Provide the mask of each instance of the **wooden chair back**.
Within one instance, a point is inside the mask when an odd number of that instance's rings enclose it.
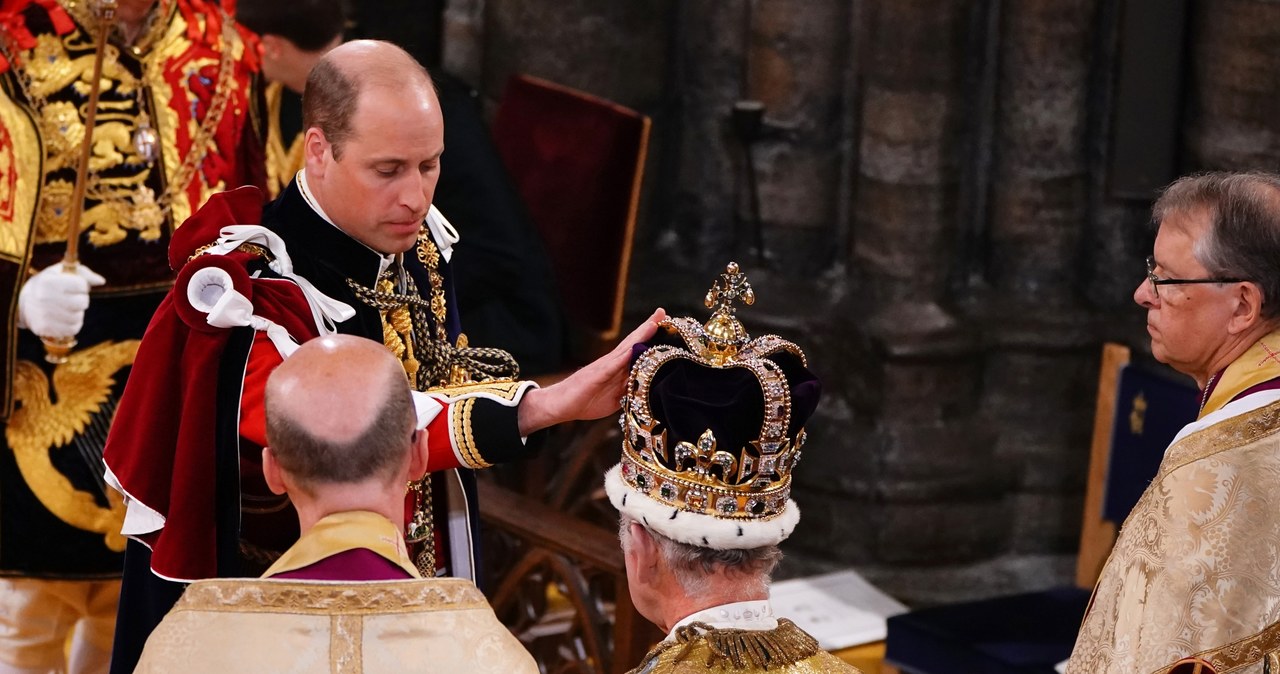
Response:
[[[583,334],[574,336],[587,359],[620,335],[626,285],[650,129],[649,118],[630,109],[571,88],[526,75],[516,75],[508,81],[491,129],[495,144],[548,250],[565,314],[573,329]]]
[[[1084,511],[1075,584],[1086,589],[1093,588],[1116,540],[1118,529],[1158,470],[1164,451],[1180,429],[1197,416],[1197,389],[1188,381],[1174,379],[1163,373],[1131,363],[1129,348],[1116,344],[1105,344],[1102,356]]]

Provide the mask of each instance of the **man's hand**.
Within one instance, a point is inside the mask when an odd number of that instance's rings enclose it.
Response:
[[[632,345],[650,339],[657,329],[657,323],[666,317],[665,311],[660,308],[618,344],[611,352],[582,368],[563,380],[545,388],[530,390],[523,398],[519,407],[519,431],[523,436],[565,421],[600,418],[619,408],[619,400],[624,392],[626,379],[629,371]]]
[[[44,337],[67,338],[76,336],[83,325],[84,314],[89,305],[89,287],[105,284],[105,279],[82,264],[77,264],[74,273],[65,272],[62,263],[57,263],[39,272],[24,284],[19,294],[19,326],[28,328],[37,335]]]

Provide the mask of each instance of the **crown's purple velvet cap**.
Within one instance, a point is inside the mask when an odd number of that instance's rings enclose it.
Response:
[[[695,443],[702,433],[710,429],[717,440],[717,448],[734,453],[760,437],[764,414],[764,395],[758,379],[750,370],[741,367],[713,368],[685,359],[675,359],[665,364],[656,372],[650,386],[649,399],[652,416],[660,424],[655,431],[667,430],[667,447],[673,447],[681,441]],[[803,428],[816,409],[821,395],[821,384],[817,377],[801,363],[800,357],[786,351],[779,351],[768,358],[780,367],[790,387],[791,411],[787,437],[792,438]],[[661,329],[650,341],[633,347],[632,362],[648,348],[662,344],[688,348],[680,336]]]

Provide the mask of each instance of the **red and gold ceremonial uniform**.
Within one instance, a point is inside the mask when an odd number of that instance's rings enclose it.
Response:
[[[0,581],[0,662],[29,669],[64,669],[66,634],[83,618],[86,647],[72,652],[72,659],[102,660],[109,649],[123,564],[122,501],[103,479],[102,451],[108,427],[146,325],[174,277],[165,257],[172,232],[213,193],[231,187],[265,182],[254,82],[257,50],[225,10],[203,0],[158,0],[138,33],[126,41],[117,24],[110,27],[102,58],[94,129],[85,129],[100,23],[86,1],[0,0],[0,296],[5,320],[0,331],[0,416],[5,434],[0,454],[0,576],[14,577]],[[93,291],[77,347],[65,364],[46,364],[39,338],[17,325],[19,293],[26,279],[63,258],[71,218],[80,209],[79,260],[107,280]],[[92,134],[82,203],[72,204],[82,140]]]
[[[106,431],[145,326],[174,277],[166,260],[173,230],[215,192],[245,184],[263,184],[264,175],[254,79],[257,65],[252,39],[216,5],[202,0],[159,0],[137,38],[125,45],[114,26],[103,55],[97,111],[83,205],[71,204],[93,70],[98,22],[88,3],[47,0],[5,0],[0,5],[0,296],[7,324],[0,331],[0,358],[5,374],[0,390],[6,448],[0,457],[0,575],[75,578],[120,576],[124,539],[119,535],[124,506],[103,483],[101,453]],[[80,261],[107,279],[94,291],[78,346],[67,363],[55,367],[44,363],[39,339],[16,326],[18,292],[27,277],[63,258],[71,213],[81,206]]]

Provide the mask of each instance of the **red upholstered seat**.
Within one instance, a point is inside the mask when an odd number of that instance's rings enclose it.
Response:
[[[491,129],[496,146],[545,243],[550,256],[563,306],[572,327],[585,331],[592,342],[609,343],[620,334],[624,296],[650,123],[645,115],[596,97],[528,75],[513,76],[508,82]]]

